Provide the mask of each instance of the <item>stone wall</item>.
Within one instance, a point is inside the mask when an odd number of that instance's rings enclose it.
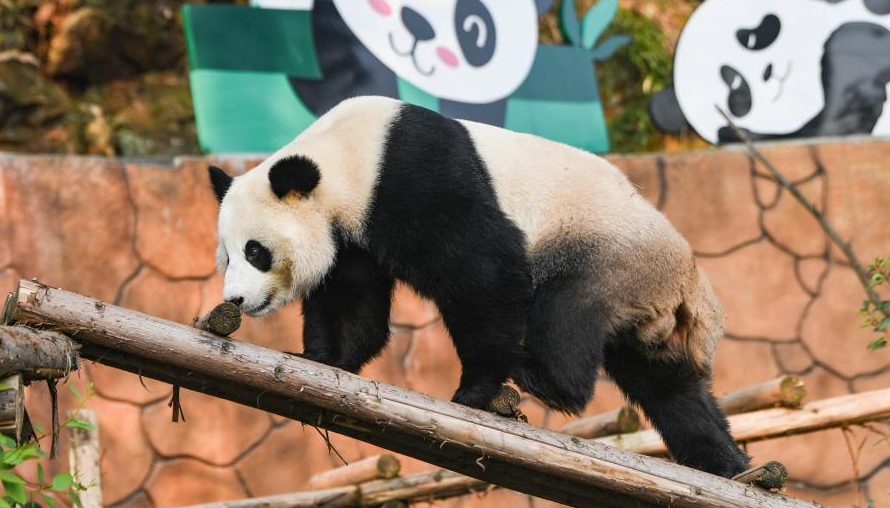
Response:
[[[870,334],[859,329],[855,312],[863,296],[855,278],[810,217],[740,150],[726,150],[613,158],[689,239],[714,283],[728,315],[727,336],[717,351],[715,389],[718,394],[785,373],[804,374],[811,399],[890,386],[890,355],[865,350]],[[102,158],[0,155],[0,239],[0,288],[5,294],[21,277],[38,277],[41,281],[186,324],[220,300],[221,279],[214,271],[216,204],[205,179],[206,158],[157,165]],[[170,386],[97,365],[88,365],[70,380],[84,391],[91,381],[97,391],[85,404],[99,412],[105,501],[108,508],[158,508],[303,489],[310,475],[340,464],[315,430],[262,412],[187,391],[181,396],[187,422],[171,423],[168,406]],[[855,140],[817,144],[766,145],[767,154],[822,207],[863,259],[890,253],[890,141]],[[890,446],[857,428],[846,434],[854,449],[861,447],[854,468],[843,433],[838,430],[753,444],[748,449],[758,463],[774,458],[788,464],[792,478],[791,494],[837,507],[863,506],[862,497],[874,498],[879,508],[890,505]],[[435,307],[400,286],[395,296],[391,320],[392,340],[384,355],[363,371],[365,376],[447,399],[457,385],[460,366]],[[247,319],[236,337],[281,350],[300,350],[301,318],[297,305],[266,319]],[[544,507],[552,504],[507,491],[437,503],[449,507],[493,506]],[[558,429],[567,419],[528,398],[522,407],[534,424]],[[610,381],[602,380],[587,414],[612,409],[622,402]],[[332,435],[333,446],[349,461],[380,451],[371,445]],[[46,427],[50,419],[48,398],[42,385],[30,389],[28,404],[32,417]],[[212,161],[232,172],[244,171],[257,161],[232,158]],[[424,471],[430,466],[405,458],[405,473]],[[74,397],[63,389],[64,407],[76,407]],[[55,460],[50,470],[68,467],[65,460]]]

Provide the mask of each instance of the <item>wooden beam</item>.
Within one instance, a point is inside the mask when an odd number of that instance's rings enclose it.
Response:
[[[251,344],[223,337],[22,279],[16,295],[15,322],[50,327],[80,342],[83,357],[286,416],[395,451],[493,484],[576,507],[618,508],[671,506],[677,508],[812,508],[813,504],[767,492],[661,460],[627,453],[600,443],[578,439],[356,376],[344,371]]]
[[[813,401],[798,409],[776,408],[735,415],[728,418],[732,433],[737,442],[741,443],[812,432],[826,429],[890,418],[890,388]],[[667,453],[667,449],[660,437],[653,429],[630,434],[600,438],[596,441],[625,450],[648,455],[662,455]]]
[[[438,470],[394,479],[373,481],[356,486],[349,486],[238,500],[225,501],[191,506],[187,508],[359,508],[369,506],[381,506],[391,503],[401,502],[405,503],[428,502],[484,491],[490,487],[487,483],[445,470]]]
[[[723,396],[720,400],[720,406],[727,415],[739,414],[779,406],[791,408],[799,408],[806,395],[804,380],[798,376],[786,375],[731,392]]]
[[[68,427],[68,434],[70,446],[69,457],[69,468],[75,479],[86,488],[78,493],[82,508],[102,508],[102,489],[98,421],[96,411],[89,409],[81,409],[76,412],[69,412],[69,417],[88,422],[92,425],[93,429],[86,429],[74,427]]]
[[[79,366],[78,354],[74,342],[64,335],[53,331],[41,331],[23,327],[0,327],[0,377],[22,373],[24,380],[47,379],[65,377]]]
[[[401,465],[399,460],[391,454],[382,454],[365,458],[344,466],[332,469],[312,476],[309,480],[308,485],[309,489],[316,490],[353,485],[379,479],[392,479],[398,475]]]

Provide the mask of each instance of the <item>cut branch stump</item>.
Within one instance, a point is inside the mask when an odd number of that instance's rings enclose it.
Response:
[[[576,507],[617,508],[651,508],[667,506],[678,508],[813,508],[813,503],[792,499],[657,459],[629,453],[599,443],[561,434],[363,378],[341,370],[237,340],[226,338],[23,279],[18,287],[14,322],[51,328],[78,341],[84,358],[268,411],[374,444],[495,485]]]
[[[401,465],[399,460],[391,454],[382,454],[366,458],[344,466],[326,471],[313,476],[309,479],[308,487],[313,490],[317,490],[359,484],[378,479],[392,479],[398,475]]]
[[[606,436],[636,432],[640,427],[641,418],[636,409],[628,404],[620,408],[604,413],[576,420],[568,423],[562,428],[562,432],[568,434],[589,439]]]
[[[799,408],[806,394],[805,384],[802,378],[792,375],[786,375],[728,393],[720,399],[720,406],[727,415],[739,414],[779,406],[791,408]]]

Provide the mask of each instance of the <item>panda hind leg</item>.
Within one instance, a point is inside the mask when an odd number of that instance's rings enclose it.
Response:
[[[605,346],[605,369],[631,402],[639,405],[661,435],[675,460],[681,464],[716,475],[729,478],[747,469],[750,459],[737,445],[730,434],[727,421],[710,390],[710,373],[694,366],[689,360],[672,357],[660,357],[656,351],[647,350],[637,342],[635,337],[619,336]]]
[[[598,371],[603,362],[603,351],[606,335],[600,314],[604,308],[590,300],[589,281],[585,277],[573,278],[564,276],[552,278],[543,282],[536,288],[527,323],[525,346],[527,357],[512,377],[519,387],[535,396],[551,408],[570,414],[580,413],[592,398]]]

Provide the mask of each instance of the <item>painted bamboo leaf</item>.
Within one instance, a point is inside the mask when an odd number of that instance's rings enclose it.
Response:
[[[591,52],[592,60],[595,61],[603,61],[612,57],[619,49],[632,41],[632,37],[628,35],[617,35],[609,38],[599,45]]]
[[[619,0],[600,0],[584,15],[581,27],[581,43],[584,48],[588,49],[592,49],[603,32],[613,19],[618,9]]]
[[[565,38],[573,45],[579,45],[581,40],[580,28],[575,7],[575,0],[562,0],[560,20],[561,29]]]

